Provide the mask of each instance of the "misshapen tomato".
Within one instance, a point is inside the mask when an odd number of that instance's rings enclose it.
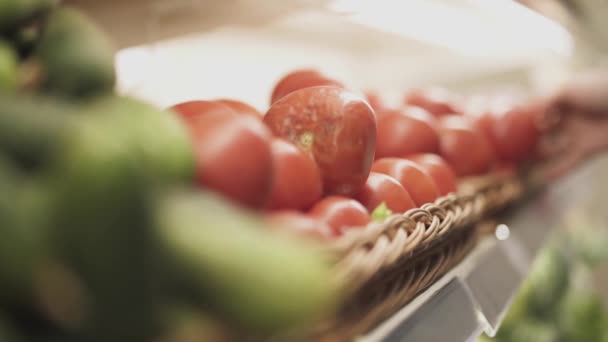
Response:
[[[309,213],[310,216],[327,224],[332,228],[334,235],[339,236],[346,230],[354,228],[361,228],[368,224],[371,219],[369,213],[363,205],[353,199],[339,196],[328,196],[313,206]]]
[[[440,121],[440,155],[450,164],[457,175],[461,176],[478,175],[487,172],[495,161],[495,157],[490,143],[483,133],[477,130],[471,121],[463,116],[443,116]]]
[[[192,135],[197,166],[196,175],[200,186],[214,190],[239,203],[252,208],[259,208],[265,205],[270,195],[273,167],[270,143],[272,136],[267,127],[260,121],[250,117],[217,112],[200,116],[189,124]]]
[[[193,101],[188,101],[177,104],[170,108],[180,115],[187,123],[197,118],[202,115],[231,115],[236,113],[233,109],[226,105],[215,101],[195,100],[191,100]]]
[[[373,161],[376,141],[376,129],[374,112],[363,99],[341,88],[324,86],[301,89],[293,92],[274,103],[264,117],[264,121],[274,134],[291,142],[315,160],[321,173],[325,194],[354,195],[365,183]]]
[[[388,175],[396,179],[407,191],[417,206],[432,202],[439,197],[439,191],[432,178],[415,163],[409,160],[397,158],[382,158],[373,163],[372,171]]]
[[[302,69],[300,70],[296,70],[291,72],[285,76],[278,82],[273,91],[271,97],[271,104],[288,94],[294,91],[305,88],[316,86],[331,86],[344,87],[341,83],[335,80],[329,78],[317,71],[312,69]]]
[[[425,109],[433,115],[438,116],[456,114],[460,112],[460,98],[446,89],[438,87],[431,87],[433,88],[418,89],[414,89],[405,94],[404,103],[408,105],[417,106]]]
[[[365,185],[358,194],[355,195],[355,199],[365,206],[370,213],[383,203],[394,213],[403,213],[410,209],[417,207],[409,194],[397,180],[390,176],[381,173],[371,172]]]
[[[234,110],[238,114],[249,115],[253,117],[261,120],[263,118],[263,114],[257,110],[257,109],[250,105],[241,101],[229,99],[221,99],[213,101],[215,102],[220,103],[229,107]]]
[[[320,173],[315,161],[292,144],[279,138],[274,138],[271,145],[272,149],[274,176],[269,205],[269,209],[293,209],[304,210],[309,208],[322,197],[322,183]]]
[[[326,223],[304,214],[296,211],[282,211],[278,212],[274,212],[266,215],[265,220],[269,224],[271,229],[282,232],[299,235],[318,240],[326,240],[332,238],[334,235],[333,231]]]
[[[446,195],[456,191],[457,187],[456,175],[448,163],[443,158],[435,154],[426,153],[422,154],[418,154],[409,156],[406,158],[414,162],[428,174],[432,177],[439,191],[440,195]]]
[[[411,154],[427,152],[433,153],[438,151],[439,147],[439,138],[437,130],[435,128],[435,119],[423,109],[415,107],[408,107],[402,110],[390,109],[382,109],[377,111],[377,131],[376,158],[393,157],[404,157]]]

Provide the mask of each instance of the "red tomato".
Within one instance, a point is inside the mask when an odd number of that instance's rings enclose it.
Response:
[[[346,230],[354,228],[361,228],[368,224],[371,220],[370,215],[364,206],[355,200],[349,198],[338,196],[328,196],[313,206],[309,213],[310,216],[324,222],[332,228],[334,235],[339,236]]]
[[[411,154],[426,152],[437,152],[439,148],[439,140],[438,133],[435,128],[435,119],[423,109],[415,107],[409,107],[403,110],[385,109],[377,111],[377,131],[376,158],[393,157],[404,157]]]
[[[228,115],[218,112],[214,112],[199,117],[191,123],[190,127],[193,138],[197,169],[197,180],[200,186],[214,190],[237,202],[249,207],[258,208],[263,207],[266,203],[270,194],[273,167],[270,143],[272,136],[267,127],[260,121],[247,116],[240,116],[236,114]]]
[[[300,235],[319,240],[326,240],[334,236],[333,231],[326,223],[296,211],[282,211],[268,214],[265,218],[272,229]]]
[[[174,105],[171,109],[178,113],[184,119],[189,122],[201,115],[219,115],[223,114],[227,115],[231,115],[236,114],[234,110],[224,104],[213,101],[194,100],[181,103]]]
[[[274,138],[271,145],[272,151],[274,170],[274,177],[270,199],[269,208],[274,209],[296,209],[303,210],[307,209],[320,199],[322,194],[322,183],[320,173],[315,161],[292,144],[279,138]]]
[[[491,133],[491,137],[498,155],[501,160],[510,161],[518,163],[527,160],[533,155],[540,136],[540,131],[537,125],[537,120],[538,112],[544,110],[539,104],[533,103],[511,107],[511,109],[503,112],[495,112],[492,122]]]
[[[292,92],[301,89],[316,86],[331,86],[344,87],[341,83],[335,80],[326,77],[317,71],[310,69],[303,69],[299,70],[296,70],[283,77],[276,85],[272,93],[271,100],[271,105],[279,99]]]
[[[355,197],[355,199],[365,206],[369,212],[373,212],[377,207],[383,203],[394,213],[403,213],[410,209],[417,207],[409,194],[397,180],[390,176],[379,173],[371,172],[365,185]]]
[[[460,106],[458,97],[444,88],[434,87],[435,88],[419,89],[415,89],[407,93],[404,100],[405,104],[416,106],[423,108],[435,116],[439,116],[459,113]]]
[[[215,102],[223,104],[229,107],[234,110],[238,114],[243,114],[252,116],[258,119],[262,119],[263,115],[262,113],[252,106],[246,103],[240,101],[229,99],[221,99],[213,101]]]
[[[457,187],[456,176],[450,165],[441,157],[439,155],[428,153],[418,154],[406,157],[410,160],[416,163],[422,169],[432,177],[439,191],[440,195],[446,195],[456,191]]]
[[[433,179],[415,163],[409,160],[397,158],[383,158],[376,161],[372,167],[372,171],[388,175],[396,179],[407,191],[417,206],[432,202],[440,196],[439,191]]]
[[[322,86],[302,89],[292,92],[273,104],[265,116],[264,121],[275,135],[287,139],[315,160],[320,169],[325,193],[351,196],[358,192],[368,177],[373,160],[376,141],[376,129],[374,112],[363,99],[341,88],[328,86]]]
[[[366,91],[365,94],[366,99],[370,106],[376,111],[385,107],[381,97],[375,92],[371,91]]]
[[[440,122],[440,155],[446,159],[458,176],[463,176],[483,174],[488,171],[494,161],[494,157],[491,145],[487,138],[475,128],[472,122],[464,116],[444,116]]]

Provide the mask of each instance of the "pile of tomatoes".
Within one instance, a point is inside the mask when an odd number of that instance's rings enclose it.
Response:
[[[262,212],[272,228],[320,239],[335,238],[350,229],[360,229],[373,220],[382,220],[392,213],[402,213],[455,191],[459,178],[480,175],[498,170],[511,171],[532,158],[540,134],[537,121],[543,110],[542,105],[513,98],[477,98],[469,100],[439,88],[416,90],[406,93],[401,107],[388,107],[377,94],[368,94],[367,99],[334,80],[314,70],[297,70],[287,75],[278,82],[272,94],[270,109],[264,114],[247,104],[236,100],[191,101],[178,104],[172,108],[189,127],[197,161],[197,183],[202,187],[222,194],[238,205]]]

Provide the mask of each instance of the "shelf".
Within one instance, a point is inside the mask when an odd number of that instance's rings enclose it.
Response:
[[[603,160],[595,160],[571,175],[555,184],[545,191],[529,198],[497,219],[496,234],[483,239],[467,257],[456,267],[394,315],[361,339],[366,342],[387,341],[472,341],[484,331],[491,336],[495,334],[517,290],[526,276],[536,255],[544,245],[552,231],[556,230],[568,214],[578,206],[585,205],[583,199],[598,191],[591,180],[598,175],[604,174],[608,169],[608,157]]]

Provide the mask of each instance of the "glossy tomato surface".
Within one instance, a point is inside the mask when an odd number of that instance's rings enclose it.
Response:
[[[526,103],[511,108],[507,111],[490,113],[494,116],[491,121],[491,137],[499,158],[505,161],[511,161],[517,163],[530,159],[534,154],[538,142],[540,138],[540,130],[537,124],[537,118],[540,117],[539,113],[545,109],[538,103]]]
[[[326,223],[297,211],[280,211],[267,214],[265,217],[266,222],[270,225],[270,228],[280,232],[284,232],[307,237],[318,240],[326,240],[332,238],[334,235],[333,231]]]
[[[199,117],[190,124],[197,166],[197,179],[200,186],[214,190],[247,207],[258,208],[265,206],[270,194],[273,169],[271,146],[272,135],[266,126],[259,120],[250,117],[235,114],[229,115],[222,113],[210,113]]]
[[[171,107],[171,109],[180,115],[187,122],[193,120],[202,115],[232,115],[237,113],[233,109],[226,105],[218,102],[213,101],[197,100],[182,102]]]
[[[374,112],[363,99],[341,88],[324,86],[301,89],[291,93],[274,103],[265,116],[264,121],[274,134],[291,142],[315,160],[320,170],[324,188],[324,193],[348,196],[354,195],[365,183],[373,161],[376,142],[376,128]]]
[[[322,184],[320,172],[315,162],[311,157],[300,150],[291,143],[279,138],[274,138],[271,145],[273,162],[274,174],[269,206],[270,209],[292,209],[305,210],[311,207],[317,201],[321,198],[322,192]]]
[[[219,103],[220,103],[229,107],[235,111],[238,114],[250,115],[251,116],[258,119],[262,119],[263,115],[262,113],[252,106],[248,104],[241,101],[230,99],[221,99],[213,101]]]
[[[370,222],[371,218],[369,213],[365,207],[354,199],[338,196],[328,196],[313,206],[309,213],[310,216],[320,221],[325,223],[331,227],[334,235],[339,236],[346,230],[354,228],[362,228]]]
[[[278,82],[273,91],[271,97],[271,105],[279,99],[292,92],[301,89],[316,86],[331,86],[344,87],[341,83],[335,80],[329,78],[317,71],[312,69],[303,69],[299,70],[296,70],[286,75]]]
[[[376,158],[393,157],[404,157],[411,154],[428,152],[433,153],[437,152],[439,148],[439,138],[435,120],[430,114],[421,108],[413,107],[409,107],[400,110],[394,109],[382,109],[377,111],[377,131]]]
[[[422,168],[412,161],[406,159],[394,158],[383,158],[375,161],[371,171],[388,175],[396,179],[407,191],[416,205],[421,206],[424,204],[432,202],[439,197],[440,193],[431,176],[425,172]]]
[[[376,111],[380,109],[385,108],[385,106],[384,102],[378,93],[373,91],[367,91],[364,93],[367,101],[372,108]]]
[[[457,176],[481,175],[489,170],[495,161],[495,156],[490,142],[484,134],[477,130],[470,119],[463,116],[444,116],[440,122],[440,155],[450,164]]]
[[[432,177],[439,191],[440,195],[446,195],[456,191],[457,187],[457,182],[455,173],[447,162],[447,161],[438,155],[429,153],[425,153],[408,156],[407,158],[415,163],[428,174]]]
[[[381,173],[371,172],[365,185],[357,195],[355,195],[355,199],[365,206],[370,213],[371,213],[383,203],[394,213],[403,213],[410,209],[417,207],[409,194],[397,180],[390,176]]]
[[[456,114],[460,112],[460,98],[446,89],[438,87],[431,87],[433,88],[418,89],[414,89],[406,93],[404,101],[407,105],[422,107],[433,115],[438,116]]]

